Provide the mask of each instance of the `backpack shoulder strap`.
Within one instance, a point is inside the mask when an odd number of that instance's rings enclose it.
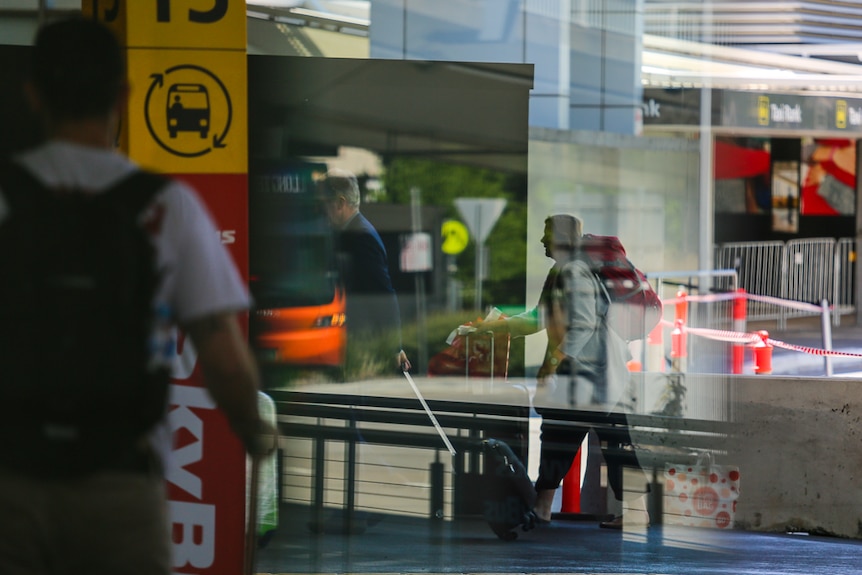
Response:
[[[132,213],[137,213],[144,209],[152,200],[154,196],[168,184],[169,180],[166,176],[145,170],[136,170],[113,185],[105,192],[106,196],[122,202],[131,209]]]
[[[35,175],[19,163],[8,159],[0,161],[0,191],[7,202],[13,209],[34,196],[34,192],[47,194],[49,190]],[[144,208],[152,199],[156,193],[163,189],[168,184],[168,178],[162,175],[145,170],[136,170],[110,187],[106,194],[122,196],[124,202],[137,212]]]
[[[48,194],[48,189],[35,175],[22,165],[10,159],[0,160],[0,194],[13,211],[24,203],[32,200],[36,194]]]
[[[596,292],[596,307],[598,315],[603,318],[606,318],[609,312],[612,301],[611,296],[598,270],[593,267],[593,262],[588,255],[580,250],[576,255],[566,266],[571,266],[572,270],[576,267],[578,262],[584,267],[586,272],[584,275],[589,275],[593,282]]]

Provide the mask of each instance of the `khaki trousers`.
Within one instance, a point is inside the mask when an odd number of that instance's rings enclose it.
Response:
[[[4,575],[167,575],[171,573],[170,546],[164,479],[158,474],[106,471],[84,477],[45,479],[19,474],[0,467],[0,572]]]

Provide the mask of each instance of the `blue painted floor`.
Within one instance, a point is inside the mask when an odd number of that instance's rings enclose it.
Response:
[[[862,573],[862,541],[789,534],[769,534],[735,531],[720,531],[672,526],[659,526],[621,531],[601,530],[594,521],[556,520],[551,524],[520,535],[515,542],[503,542],[479,519],[439,522],[428,519],[397,516],[373,516],[370,521],[360,520],[359,533],[347,535],[332,532],[315,535],[309,528],[307,507],[286,505],[282,510],[280,527],[258,555],[257,573],[513,573],[734,575],[757,574],[843,575]]]

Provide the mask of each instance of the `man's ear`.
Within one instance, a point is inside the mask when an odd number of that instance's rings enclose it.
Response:
[[[116,100],[108,116],[108,120],[110,124],[113,135],[112,134],[114,148],[120,148],[123,122],[128,108],[128,102],[130,91],[130,85],[124,80],[119,88]]]
[[[120,87],[118,94],[116,105],[116,111],[122,118],[127,110],[130,94],[131,88],[129,83],[124,80]]]
[[[37,114],[41,113],[44,105],[42,97],[39,91],[31,80],[26,80],[23,85],[23,91],[28,104],[33,112]]]

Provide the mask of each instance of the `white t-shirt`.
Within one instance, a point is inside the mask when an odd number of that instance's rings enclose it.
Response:
[[[162,273],[153,304],[153,310],[167,308],[175,322],[180,324],[216,313],[246,310],[251,305],[248,290],[227,250],[222,246],[214,223],[198,196],[190,187],[173,179],[156,196],[144,213],[144,220],[157,218],[161,221],[159,226],[148,226],[156,251],[156,263]],[[101,193],[137,169],[137,165],[121,154],[112,151],[78,145],[64,141],[53,141],[15,158],[47,186]],[[171,476],[171,431],[163,420],[150,434],[151,443],[164,462],[167,474]],[[182,369],[183,359],[178,357],[152,358],[174,366],[174,377],[185,378],[191,371],[189,367]],[[9,208],[0,189],[0,227],[9,213]]]
[[[248,309],[250,302],[247,289],[229,254],[221,244],[213,221],[195,192],[184,183],[173,180],[157,195],[147,212],[158,211],[162,220],[152,239],[156,248],[157,265],[163,272],[153,309],[167,304],[175,321],[182,323],[215,313]],[[65,188],[102,193],[139,167],[121,154],[108,150],[83,146],[64,141],[53,141],[15,158],[49,188]],[[0,226],[9,213],[0,191]]]

